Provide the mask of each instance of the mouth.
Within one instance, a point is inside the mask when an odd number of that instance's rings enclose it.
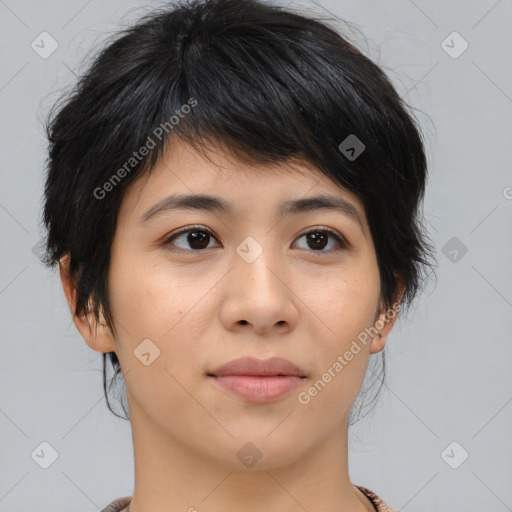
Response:
[[[274,401],[295,389],[307,378],[305,372],[288,360],[275,357],[265,360],[248,357],[234,360],[206,374],[214,384],[225,391],[235,394],[245,401],[259,403]]]
[[[207,374],[211,376],[220,377],[231,375],[260,376],[268,377],[277,376],[289,376],[306,377],[306,372],[288,360],[280,357],[272,357],[266,360],[262,360],[252,357],[243,357],[230,361]]]

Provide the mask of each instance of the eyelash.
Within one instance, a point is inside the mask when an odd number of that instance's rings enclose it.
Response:
[[[327,250],[312,250],[310,251],[316,254],[326,253],[328,254],[335,253],[347,249],[349,246],[348,242],[335,231],[329,228],[324,227],[320,228],[313,228],[303,233],[299,237],[299,239],[311,233],[325,233],[331,236],[336,240],[340,247],[336,249]],[[188,228],[172,234],[164,239],[162,245],[166,247],[170,246],[173,240],[182,235],[191,232],[203,231],[206,232],[214,238],[217,239],[211,230],[202,226],[198,225],[196,226],[192,226]],[[196,254],[207,251],[207,249],[190,249],[186,250],[182,249],[168,249],[174,252],[183,253],[189,253]]]

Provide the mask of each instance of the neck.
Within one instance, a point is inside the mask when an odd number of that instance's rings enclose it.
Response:
[[[135,464],[135,488],[128,512],[141,512],[150,510],[154,512],[199,512],[203,510],[230,512],[239,511],[243,505],[244,512],[278,511],[287,512],[321,511],[326,512],[364,512],[375,511],[370,502],[350,481],[348,473],[347,438],[347,421],[341,431],[337,431],[321,445],[306,453],[300,459],[287,461],[280,460],[274,464],[264,463],[264,457],[250,469],[240,469],[239,465],[226,463],[206,457],[192,446],[185,446],[160,429],[138,410],[131,411],[131,417]],[[245,440],[236,445],[244,446]]]

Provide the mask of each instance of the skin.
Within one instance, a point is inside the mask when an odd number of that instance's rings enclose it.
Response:
[[[94,315],[74,316],[75,290],[69,275],[66,256],[60,263],[61,280],[77,328],[92,350],[117,353],[125,379],[132,427],[135,464],[135,486],[130,512],[219,511],[280,512],[365,512],[374,510],[369,500],[356,489],[349,479],[347,444],[349,411],[361,388],[370,355],[381,351],[396,318],[389,320],[381,330],[383,337],[373,336],[357,355],[306,405],[298,401],[299,392],[309,389],[348,348],[360,332],[387,318],[379,308],[380,285],[376,254],[362,202],[352,193],[339,187],[307,163],[293,162],[274,166],[243,163],[219,146],[211,162],[177,139],[152,171],[131,184],[123,198],[112,248],[109,275],[110,302],[117,333],[115,338],[106,326],[95,324]],[[270,403],[251,403],[214,385],[206,373],[233,359],[251,355],[261,359],[276,356],[287,358],[307,372],[299,388]],[[234,202],[235,215],[202,211],[171,211],[138,226],[139,217],[162,198],[174,193],[208,193]],[[278,217],[275,206],[282,201],[321,194],[335,195],[351,202],[362,216],[366,237],[356,222],[334,210],[321,210]],[[174,240],[175,252],[161,243],[167,235],[197,224],[213,233],[204,251],[193,256],[187,233]],[[330,236],[322,249],[302,234],[310,228],[331,227],[352,245],[337,252],[338,242]],[[250,264],[239,256],[235,249],[249,235],[263,248],[263,253]],[[161,351],[150,365],[143,364],[133,351],[147,338]],[[263,456],[251,469],[245,466],[236,455],[250,441]]]

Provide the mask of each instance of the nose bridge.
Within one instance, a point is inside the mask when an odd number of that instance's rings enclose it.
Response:
[[[245,285],[253,287],[253,293],[262,293],[279,294],[280,281],[276,275],[279,271],[279,265],[274,247],[269,244],[270,237],[258,237],[260,241],[252,236],[247,236],[236,248],[235,268],[237,275],[237,280]],[[267,301],[272,297],[266,297]]]

